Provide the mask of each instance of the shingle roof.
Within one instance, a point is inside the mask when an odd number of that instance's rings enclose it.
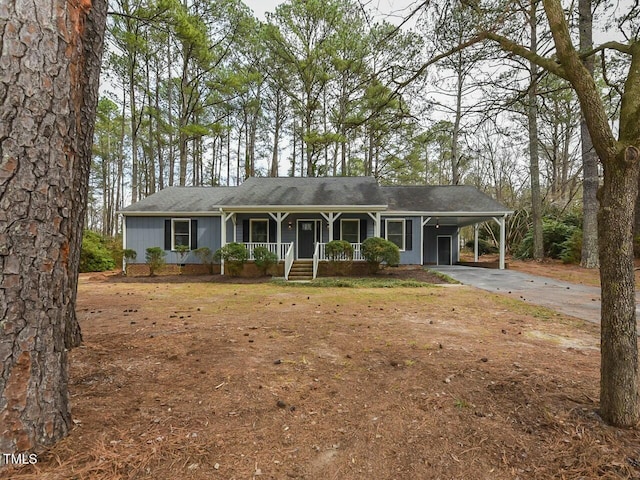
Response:
[[[469,213],[504,214],[510,211],[489,196],[470,186],[379,186],[373,177],[324,177],[318,178],[282,177],[278,178],[250,178],[238,187],[169,187],[125,208],[121,212],[126,215],[143,214],[149,215],[167,213],[217,213],[220,207],[227,208],[312,207],[366,207],[373,210],[386,210],[392,212]]]
[[[380,187],[387,201],[389,211],[426,212],[440,213],[453,212],[478,213],[505,213],[511,211],[494,199],[472,186],[458,185],[460,186],[386,186]]]
[[[279,178],[249,178],[241,185],[226,199],[229,206],[386,206],[386,199],[382,194],[376,181],[373,177],[308,177],[304,178],[296,177],[281,177]]]
[[[133,213],[165,213],[169,212],[186,213],[207,212],[219,209],[227,195],[232,191],[233,187],[177,187],[168,187],[145,198],[123,209],[122,213],[130,215]]]

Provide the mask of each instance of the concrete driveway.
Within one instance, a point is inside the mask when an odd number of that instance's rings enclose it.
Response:
[[[502,270],[461,266],[445,266],[429,267],[429,269],[445,274],[463,284],[493,292],[507,295],[526,302],[550,308],[558,312],[600,324],[600,291],[599,287],[586,286],[533,275],[511,270]]]

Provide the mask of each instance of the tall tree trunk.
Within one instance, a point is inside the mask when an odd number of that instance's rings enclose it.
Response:
[[[155,129],[154,136],[156,144],[156,150],[158,166],[158,189],[160,190],[164,189],[165,183],[165,163],[164,154],[162,146],[162,138],[160,130],[160,103],[159,99],[160,91],[160,72],[157,64],[156,63],[155,78],[155,95],[154,99],[155,109]]]
[[[626,151],[626,159],[611,159],[605,174],[604,185],[600,192],[600,201],[603,207],[599,209],[598,222],[602,310],[601,327],[601,375],[600,410],[604,420],[613,425],[624,426],[633,426],[639,421],[638,398],[638,362],[633,252],[632,230],[635,204],[638,193],[638,149],[633,147]]]
[[[584,179],[583,184],[583,235],[581,257],[581,266],[588,268],[599,268],[597,215],[598,209],[597,191],[599,186],[598,157],[593,147],[591,137],[583,114],[580,127],[583,170]],[[579,0],[578,4],[579,14],[580,49],[585,52],[593,47],[592,32],[592,15],[591,0]],[[584,64],[588,72],[593,76],[594,70],[594,56],[585,59]],[[639,218],[636,214],[636,224]]]
[[[135,82],[135,53],[130,66],[129,85],[130,113],[131,139],[132,166],[131,181],[131,202],[134,203],[139,200],[139,176],[138,169],[139,165],[138,152],[138,125],[139,125],[137,117]]]
[[[28,3],[5,0],[2,7],[8,15],[0,19],[3,51],[12,53],[3,57],[3,73],[0,83],[0,194],[0,350],[0,450],[6,453],[23,452],[54,443],[68,433],[71,423],[68,394],[68,349],[78,344],[81,338],[75,312],[77,273],[86,203],[106,11],[106,1],[71,3],[61,0],[38,0]]]
[[[530,62],[530,85],[528,95],[528,118],[529,140],[530,166],[530,175],[533,231],[533,258],[541,261],[544,257],[542,215],[542,200],[540,188],[539,172],[538,133],[537,116],[538,118],[537,97],[538,75],[537,66],[532,62]],[[529,17],[531,37],[531,52],[537,52],[537,9],[538,1],[534,0],[531,4],[531,8]]]
[[[168,186],[174,186],[175,166],[175,152],[173,128],[174,123],[173,116],[173,84],[172,73],[173,69],[172,64],[171,40],[169,35],[167,38],[167,60],[168,64],[167,71],[167,102],[168,124],[168,174]]]
[[[275,104],[274,121],[275,121],[274,128],[274,134],[273,145],[272,158],[269,176],[274,177],[278,177],[279,162],[278,159],[279,141],[281,125],[281,99],[280,92],[276,92]]]
[[[187,143],[188,139],[186,133],[184,133],[183,128],[186,123],[186,119],[182,120],[182,118],[180,122],[179,143],[179,186],[185,186],[186,184],[187,167],[188,157],[188,147]]]
[[[603,166],[604,182],[598,193],[599,206],[598,223],[601,290],[601,371],[600,412],[605,421],[616,426],[635,426],[640,420],[640,410],[638,406],[638,347],[636,318],[634,265],[633,260],[633,218],[638,192],[638,179],[640,159],[640,128],[638,120],[640,109],[640,45],[636,43],[631,48],[631,61],[621,101],[618,141],[614,137],[598,88],[571,43],[571,38],[562,7],[558,0],[543,0],[559,60],[579,99],[594,147]]]
[[[460,182],[460,175],[459,171],[460,161],[459,144],[460,128],[462,113],[462,106],[463,84],[464,80],[462,60],[462,52],[458,52],[457,66],[456,105],[456,113],[453,126],[451,150],[451,168],[452,174],[451,185],[458,185]]]
[[[291,177],[295,177],[296,155],[297,140],[296,131],[296,123],[294,119],[292,130],[293,147],[292,150],[291,172]]]

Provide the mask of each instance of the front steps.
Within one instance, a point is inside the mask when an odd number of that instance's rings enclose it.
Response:
[[[288,278],[289,281],[307,281],[313,279],[313,260],[295,260],[291,268]]]

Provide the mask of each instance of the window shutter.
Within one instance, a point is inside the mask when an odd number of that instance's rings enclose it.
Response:
[[[249,219],[245,219],[244,221],[243,219],[242,226],[243,230],[242,237],[244,243],[248,243],[249,241],[250,227],[250,223]]]
[[[411,250],[413,249],[412,242],[412,220],[406,220],[405,223],[405,250]]]
[[[197,243],[198,235],[197,224],[197,220],[193,219],[191,221],[191,236],[190,240],[191,244],[190,246],[191,250],[194,250],[198,248],[198,241]]]
[[[333,234],[333,240],[340,240],[341,236],[341,223],[338,219],[338,221],[334,221]]]
[[[386,231],[385,233],[386,222],[385,220],[381,220],[380,230],[380,234],[381,238],[386,238]]]
[[[361,219],[360,222],[360,243],[361,243],[366,239],[367,235],[367,219]]]
[[[269,240],[267,240],[271,243],[275,243],[277,238],[277,222],[271,218],[269,220]]]
[[[171,227],[171,220],[169,219],[165,219],[164,226],[164,250],[171,250],[171,234],[172,236]]]

